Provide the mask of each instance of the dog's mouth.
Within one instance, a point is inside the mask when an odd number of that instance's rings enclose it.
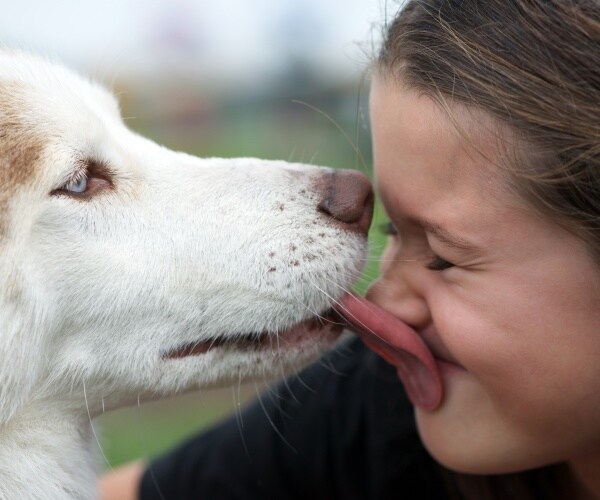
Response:
[[[166,352],[162,357],[166,359],[175,359],[203,355],[214,349],[223,348],[241,351],[260,350],[280,350],[295,346],[312,339],[316,340],[324,335],[336,337],[342,332],[343,326],[334,312],[331,310],[323,314],[295,325],[288,329],[277,332],[248,333],[224,336],[217,336],[197,342],[186,343]]]

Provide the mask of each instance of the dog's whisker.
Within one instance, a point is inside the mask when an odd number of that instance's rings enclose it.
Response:
[[[86,409],[91,431],[96,442],[99,450],[109,470],[114,470],[106,455],[96,432],[95,427],[93,423],[89,406],[85,381],[85,378],[82,378],[83,391],[84,395]]]
[[[286,399],[286,395],[282,393],[281,388],[281,384],[276,386],[269,386],[266,393],[270,399],[271,403],[275,405],[278,411],[281,416],[287,419],[291,418],[290,414],[284,410],[283,405]],[[286,380],[283,381],[284,385],[290,390]],[[280,379],[284,378],[280,372]]]
[[[367,165],[361,152],[357,144],[355,144],[347,133],[336,120],[335,120],[328,114],[322,110],[304,101],[298,100],[292,100],[293,103],[302,105],[316,112],[327,119],[342,135],[351,147],[365,170],[367,170]]]
[[[301,305],[314,316],[318,318],[322,317],[318,312],[310,308],[310,306],[306,304],[300,299],[293,294],[290,294],[294,300],[295,300]]]
[[[284,384],[287,390],[287,391],[290,395],[295,403],[300,404],[301,404],[301,402],[296,396],[293,392],[291,386],[289,385],[289,381],[287,378],[279,376],[281,377],[279,378],[283,378]],[[283,376],[283,373],[279,374]]]
[[[416,259],[385,259],[373,257],[374,258],[368,258],[360,259],[360,261],[365,262],[383,262],[385,263],[390,262],[394,263],[401,262],[418,262],[418,260]]]
[[[288,158],[288,162],[292,162],[293,160],[293,158],[296,152],[296,146],[293,146],[292,150],[289,155]]]
[[[300,154],[300,163],[304,163],[305,148],[304,150],[303,148]]]
[[[311,283],[312,286],[316,288],[319,292],[326,296],[333,304],[340,305],[340,302],[332,297],[332,296],[323,290],[317,285],[315,283]]]
[[[241,383],[241,373],[238,376],[238,386],[237,393],[234,385],[232,385],[232,389],[234,408],[234,413],[238,430],[244,451],[249,462],[252,463],[252,458],[246,443],[245,435],[243,430],[244,426],[243,419],[243,413],[241,407],[240,397]]]
[[[325,276],[323,278],[329,282],[336,287],[340,289],[345,293],[351,293],[351,290],[337,282]],[[320,291],[323,293],[324,293],[321,289]]]
[[[294,375],[296,380],[301,384],[304,388],[312,393],[316,393],[316,389],[308,385],[307,382],[303,379],[302,375],[302,371],[298,370],[297,370]]]
[[[280,336],[278,332],[276,336],[277,348],[277,353],[279,354],[281,353]]]
[[[357,318],[353,313],[349,311],[347,307],[338,302],[338,308],[344,311],[344,315],[353,319],[356,324],[363,328],[363,330],[370,333],[376,337],[380,339],[386,341],[381,338],[380,334],[374,331],[368,326],[364,324],[364,322]]]
[[[139,432],[141,439],[142,446],[147,442],[145,433],[143,427],[141,413],[141,393],[137,392],[137,401],[136,412],[138,432]],[[148,470],[156,492],[161,500],[166,500],[161,488],[160,487],[154,470],[150,461],[148,464]],[[146,448],[143,454],[147,459],[148,456],[148,452]]]
[[[319,364],[323,367],[329,372],[339,376],[343,376],[348,375],[345,373],[340,371],[335,367],[330,359],[323,357],[319,359]]]
[[[336,300],[325,292],[313,284],[317,289],[323,293],[332,300],[332,302],[336,304],[338,309],[340,309],[346,313],[344,314],[350,317],[360,326],[365,330],[377,337],[381,338],[379,334],[366,325],[360,320],[352,313],[341,303],[337,300]]]
[[[358,86],[356,97],[356,104],[355,127],[354,145],[356,145],[355,152],[355,169],[359,170],[361,166],[363,167],[365,173],[367,173],[367,167],[364,161],[358,154],[360,150],[359,146],[360,142],[361,117],[363,116],[361,103],[363,86],[365,86],[367,78],[367,73],[363,72],[359,81]],[[361,164],[361,159],[362,160],[362,166]]]
[[[236,417],[240,425],[243,429],[243,423],[241,407],[241,394],[242,378],[241,373],[238,373],[238,377],[237,390],[235,385],[232,385],[233,395],[234,410],[236,414],[239,418]]]

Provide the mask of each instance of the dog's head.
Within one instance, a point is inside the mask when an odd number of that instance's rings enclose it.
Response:
[[[252,159],[201,159],[170,151],[128,130],[120,118],[117,102],[108,92],[59,66],[20,53],[0,52],[0,407],[0,421],[8,419],[26,400],[63,400],[76,407],[82,403],[84,383],[92,413],[99,408],[101,398],[116,405],[143,392],[170,393],[197,385],[208,385],[249,376],[274,376],[312,359],[335,338],[338,329],[327,319],[312,322],[349,288],[359,274],[365,256],[369,195],[364,188],[362,222],[341,220],[322,209],[336,188],[331,170]],[[346,198],[338,204],[357,203]]]

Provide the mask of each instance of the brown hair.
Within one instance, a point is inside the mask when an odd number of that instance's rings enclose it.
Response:
[[[389,27],[378,59],[377,71],[399,77],[402,81],[446,105],[448,100],[486,111],[510,129],[520,144],[512,153],[518,157],[517,149],[528,152],[510,165],[514,186],[528,201],[568,229],[580,235],[588,243],[596,260],[600,263],[600,2],[593,0],[410,0]]]
[[[448,109],[448,103],[457,103],[488,113],[511,132],[515,149],[510,168],[513,185],[523,197],[544,213],[581,237],[588,245],[596,261],[600,264],[600,2],[596,0],[410,0],[388,28],[378,60],[376,70],[428,95]],[[567,498],[568,473],[565,466],[555,465],[532,471],[495,477],[481,477],[450,473],[449,491],[458,498],[492,499],[497,498]]]

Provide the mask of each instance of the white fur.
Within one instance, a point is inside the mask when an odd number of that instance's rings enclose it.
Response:
[[[344,229],[317,212],[318,183],[325,170],[303,165],[253,159],[202,159],[170,151],[128,130],[119,117],[118,105],[110,94],[59,66],[21,53],[0,52],[0,127],[11,128],[13,123],[44,146],[26,180],[0,186],[1,228],[0,243],[0,499],[86,499],[95,497],[95,454],[88,415],[133,402],[139,393],[151,397],[257,376],[276,376],[311,360],[334,340],[330,327],[287,338],[275,334],[328,309],[354,281],[362,267],[366,244],[364,236]],[[78,158],[104,162],[112,168],[114,187],[84,201],[50,193],[70,178]],[[266,331],[273,333],[273,347],[247,350],[219,346],[205,354],[166,360],[162,354],[180,345],[205,339]],[[6,151],[0,129],[0,163]]]

